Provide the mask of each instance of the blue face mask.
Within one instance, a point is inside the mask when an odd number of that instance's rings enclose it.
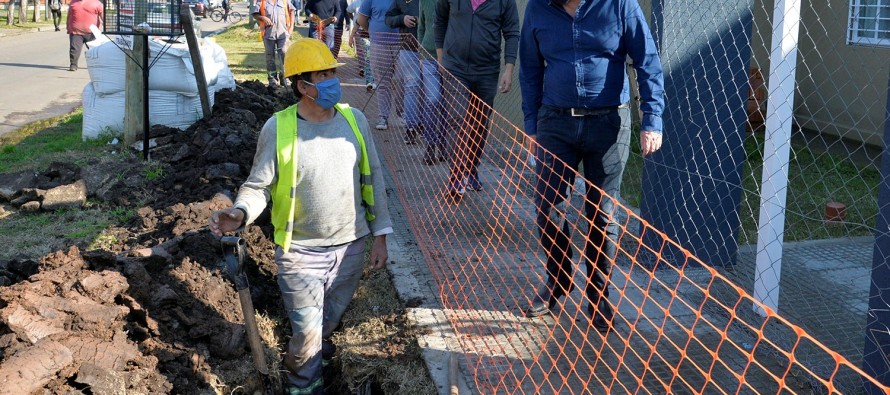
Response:
[[[311,99],[312,99],[320,106],[325,109],[331,109],[341,98],[341,90],[340,81],[337,77],[314,84],[306,81],[307,85],[315,86],[318,92],[318,98],[313,98],[307,95]]]

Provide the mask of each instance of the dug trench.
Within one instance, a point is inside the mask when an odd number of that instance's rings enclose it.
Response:
[[[6,179],[16,179],[18,188],[3,195],[10,210],[51,210],[46,188],[82,183],[82,195],[105,207],[126,207],[136,213],[128,222],[108,230],[118,241],[101,249],[86,251],[86,245],[72,245],[41,257],[26,257],[0,262],[0,371],[0,394],[169,394],[259,393],[261,387],[251,359],[237,293],[223,270],[220,242],[205,227],[211,211],[228,205],[250,170],[258,132],[267,118],[293,101],[292,94],[270,89],[255,80],[239,84],[238,90],[217,92],[213,115],[183,131],[156,126],[152,130],[151,160],[163,166],[163,176],[148,180],[137,152],[129,150],[130,160],[98,159],[82,165],[57,162],[41,173],[6,174]],[[281,360],[289,329],[275,279],[274,246],[268,212],[239,235],[247,241],[247,272],[254,307],[266,319],[259,324],[284,332],[278,344],[267,344],[266,354],[272,368],[274,393],[281,393]],[[329,394],[355,393],[360,386],[364,393],[385,393],[372,376],[359,383],[343,379],[339,363],[328,366],[325,380]],[[407,330],[395,344],[413,343]],[[395,325],[408,326],[403,319],[392,318]],[[394,358],[404,351],[392,346]]]

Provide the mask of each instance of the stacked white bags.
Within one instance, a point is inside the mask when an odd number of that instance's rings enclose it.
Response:
[[[154,62],[149,71],[149,118],[151,125],[159,124],[182,129],[187,128],[202,117],[202,109],[191,58],[186,44],[167,44],[149,39],[149,62]],[[126,69],[126,55],[121,48],[109,41],[96,46],[95,44],[87,51],[86,60],[91,81],[83,89],[83,139],[95,138],[106,132],[121,132],[124,128]],[[215,92],[222,89],[234,89],[236,85],[223,49],[210,39],[199,39],[199,45],[211,106],[213,105]],[[155,60],[158,54],[165,50],[163,54]]]

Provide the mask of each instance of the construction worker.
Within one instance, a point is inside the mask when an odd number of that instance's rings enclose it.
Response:
[[[293,29],[294,18],[296,12],[288,0],[258,0],[251,11],[252,16],[259,23],[263,40],[268,74],[268,83],[270,87],[274,87],[285,84],[285,79],[278,69],[277,63],[283,63],[284,51]]]
[[[294,42],[284,56],[284,74],[290,81],[298,102],[270,117],[260,132],[251,174],[239,191],[233,207],[213,212],[209,221],[210,231],[217,236],[240,229],[253,221],[266,209],[268,199],[272,201],[271,221],[274,227],[275,257],[278,270],[278,282],[293,332],[284,361],[287,370],[287,394],[319,394],[324,392],[322,380],[322,360],[332,357],[334,347],[328,338],[337,326],[357,287],[366,263],[375,269],[383,268],[387,259],[386,235],[392,232],[380,162],[366,117],[359,111],[340,103],[340,83],[335,71],[344,63],[338,63],[325,44],[318,40],[305,38]]]

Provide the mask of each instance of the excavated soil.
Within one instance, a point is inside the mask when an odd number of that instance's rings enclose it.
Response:
[[[148,394],[255,393],[260,389],[246,343],[237,293],[221,267],[222,254],[218,240],[205,229],[211,211],[227,204],[249,173],[259,129],[268,117],[294,100],[291,93],[271,90],[256,81],[239,84],[238,90],[217,92],[213,115],[184,131],[155,126],[151,132],[157,146],[152,149],[152,159],[163,164],[163,177],[147,180],[140,160],[91,163],[78,170],[105,183],[91,186],[91,195],[105,201],[109,207],[128,207],[138,214],[126,224],[112,230],[120,241],[107,249],[90,251],[76,245],[40,258],[0,262],[0,277],[5,286],[0,289],[0,394]],[[247,241],[247,267],[255,309],[271,317],[284,317],[275,279],[271,226],[266,216],[240,235]]]

